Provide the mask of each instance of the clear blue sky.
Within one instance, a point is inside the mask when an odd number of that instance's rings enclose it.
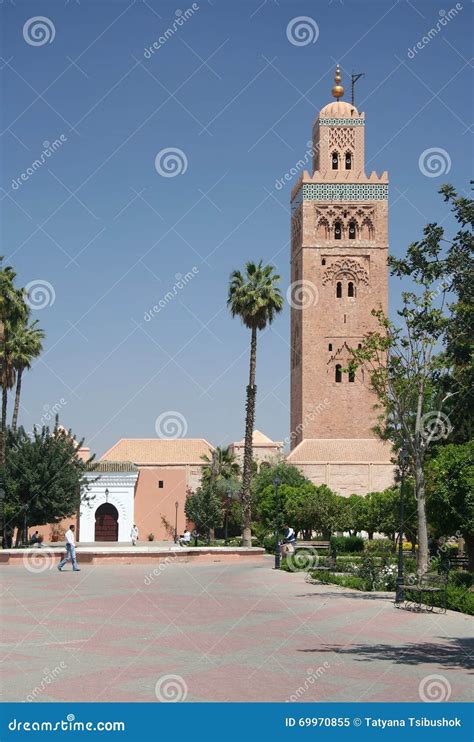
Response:
[[[289,184],[278,191],[274,185],[305,152],[317,111],[329,101],[335,62],[340,62],[347,91],[351,71],[367,73],[357,86],[357,106],[366,112],[366,151],[369,170],[390,172],[390,250],[399,255],[429,221],[443,220],[447,212],[436,190],[447,180],[461,190],[468,188],[471,153],[470,4],[449,2],[391,1],[199,0],[198,7],[152,55],[144,53],[192,3],[108,0],[5,2],[1,4],[3,41],[2,96],[2,251],[17,268],[21,285],[41,279],[54,287],[55,303],[33,312],[47,333],[44,355],[25,379],[21,419],[29,430],[53,405],[62,404],[61,418],[100,455],[120,437],[154,437],[156,417],[169,410],[183,414],[189,435],[221,444],[242,438],[249,335],[237,320],[231,320],[225,305],[229,272],[258,257],[277,266],[285,291],[289,281]],[[289,434],[289,305],[270,330],[259,337],[257,427],[279,441]],[[186,155],[187,171],[174,177],[162,177],[155,168],[155,157],[164,148],[178,148]],[[431,178],[420,172],[419,156],[428,148],[442,149],[450,158],[450,172]],[[311,17],[315,43],[296,45],[287,40],[287,24],[298,15]],[[35,16],[47,17],[55,26],[45,30],[52,42],[33,46],[24,24]],[[174,288],[176,277],[194,270],[193,278],[148,322],[144,314]],[[42,153],[44,144],[62,137],[62,143],[18,188],[12,185]],[[446,21],[415,55],[408,53],[443,17]],[[396,309],[400,287],[391,281],[391,309]],[[448,168],[446,154],[441,154],[440,170]]]

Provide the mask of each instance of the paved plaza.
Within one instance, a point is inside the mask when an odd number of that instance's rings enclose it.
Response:
[[[336,587],[306,584],[303,573],[291,574],[272,570],[272,557],[264,556],[254,561],[193,563],[83,565],[81,573],[59,572],[55,567],[34,573],[19,565],[0,566],[2,640],[1,683],[2,701],[109,701],[154,702],[178,697],[190,701],[417,701],[441,694],[444,700],[472,701],[469,673],[469,640],[473,626],[472,618],[449,611],[447,615],[417,614],[393,608],[392,596],[367,594]]]

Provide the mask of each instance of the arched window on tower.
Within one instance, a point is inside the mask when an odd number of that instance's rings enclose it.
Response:
[[[342,382],[342,368],[340,364],[337,364],[335,368],[335,382],[339,383]]]
[[[348,285],[348,297],[350,297],[354,298],[355,296],[355,287],[353,282],[349,282]]]
[[[335,222],[334,231],[334,240],[338,240],[342,239],[342,225],[340,221]]]
[[[349,368],[349,373],[348,375],[350,383],[353,384],[356,379],[356,376],[355,371],[353,368]]]
[[[332,154],[332,168],[333,170],[337,170],[339,167],[339,156],[336,150]]]
[[[345,169],[348,170],[352,169],[352,153],[348,151],[345,155]]]
[[[355,222],[350,222],[349,225],[348,233],[349,239],[356,239],[356,226]]]
[[[337,282],[336,285],[336,298],[342,298],[342,284],[341,282]]]

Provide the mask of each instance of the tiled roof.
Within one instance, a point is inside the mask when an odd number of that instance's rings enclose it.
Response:
[[[99,473],[122,472],[138,472],[138,467],[130,461],[120,461],[98,460],[100,461],[95,461],[88,467],[91,471]]]
[[[252,438],[252,443],[254,447],[263,446],[269,446],[273,447],[278,446],[283,446],[282,442],[276,442],[272,440],[267,436],[260,431],[254,430]],[[241,446],[245,445],[245,439],[243,439],[235,443],[234,445]]]
[[[374,438],[369,439],[304,439],[287,457],[287,461],[294,464],[317,463],[391,463],[392,452],[390,444]]]
[[[204,465],[201,456],[205,455],[210,456],[214,448],[204,439],[189,439],[185,438],[171,439],[135,439],[121,439],[102,456],[102,460],[113,461],[131,461],[136,465],[156,465],[197,464]]]

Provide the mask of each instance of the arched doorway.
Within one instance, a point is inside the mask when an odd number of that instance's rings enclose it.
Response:
[[[118,541],[118,511],[111,503],[105,503],[97,508],[95,515],[95,541]]]

